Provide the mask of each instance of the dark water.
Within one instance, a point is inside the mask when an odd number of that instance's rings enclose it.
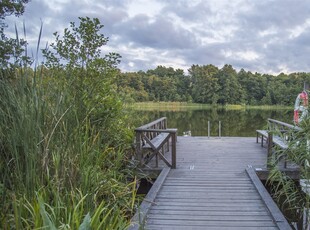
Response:
[[[252,109],[235,110],[221,109],[187,109],[180,111],[158,111],[160,110],[147,111],[141,110],[135,111],[135,115],[139,120],[137,126],[144,124],[161,117],[167,117],[169,128],[178,128],[178,135],[183,135],[183,132],[190,131],[192,136],[208,136],[208,121],[210,121],[211,127],[211,136],[219,136],[219,121],[221,121],[221,136],[241,136],[239,137],[256,136],[256,129],[262,129],[266,128],[268,118],[279,120],[292,124],[293,116],[293,110],[284,110],[280,109],[274,110]]]

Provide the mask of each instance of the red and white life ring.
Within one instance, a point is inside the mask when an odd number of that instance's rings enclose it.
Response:
[[[305,91],[304,91],[299,94],[298,95],[295,102],[294,111],[294,122],[296,125],[300,123],[308,114],[308,93]]]

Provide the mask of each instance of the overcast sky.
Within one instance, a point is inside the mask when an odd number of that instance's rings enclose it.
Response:
[[[31,46],[36,46],[41,20],[43,24],[43,36],[41,42],[42,49],[47,42],[53,42],[53,31],[61,32],[73,21],[77,22],[79,16],[98,17],[104,26],[103,32],[109,39],[107,46],[103,48],[103,53],[118,52],[122,57],[119,67],[122,71],[135,71],[152,69],[159,65],[187,70],[192,64],[212,64],[220,68],[225,64],[230,64],[237,70],[243,69],[255,72],[277,74],[281,72],[287,73],[296,72],[310,72],[310,2],[305,0],[182,0],[62,0],[32,0],[26,7],[24,15],[19,18],[10,17],[8,21],[10,29],[14,29],[14,22],[22,32],[22,20],[26,22],[27,38]]]

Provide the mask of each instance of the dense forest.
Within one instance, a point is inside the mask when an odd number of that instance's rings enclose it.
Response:
[[[120,93],[127,102],[156,101],[172,101],[189,102],[209,104],[223,104],[268,105],[292,105],[297,95],[303,90],[304,82],[310,83],[310,73],[297,73],[273,75],[258,73],[254,73],[242,69],[238,72],[230,65],[224,65],[221,69],[209,63],[208,65],[192,65],[186,75],[183,70],[170,67],[159,66],[153,70],[135,72],[121,73],[117,76],[117,86]]]

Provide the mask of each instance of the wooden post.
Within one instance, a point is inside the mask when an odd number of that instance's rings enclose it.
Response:
[[[156,169],[158,166],[159,160],[159,156],[157,152],[156,155],[156,159],[155,157],[156,161]],[[163,146],[162,148],[162,152],[164,153]]]
[[[172,137],[172,163],[171,161],[172,165],[172,169],[175,169],[176,167],[176,132],[172,132],[174,133],[171,133]]]
[[[210,121],[208,121],[208,138],[210,138]]]
[[[272,156],[273,140],[273,136],[272,132],[269,131],[268,134],[268,140],[267,155],[267,166],[268,164],[268,163],[270,159]]]
[[[287,167],[287,163],[286,156],[284,156],[284,166],[285,170]]]
[[[138,161],[138,163],[141,167],[142,163],[142,155],[141,140],[141,135],[140,131],[136,131],[138,130],[134,131],[136,132],[136,144],[135,142],[136,146],[135,145],[136,149],[136,158]]]

